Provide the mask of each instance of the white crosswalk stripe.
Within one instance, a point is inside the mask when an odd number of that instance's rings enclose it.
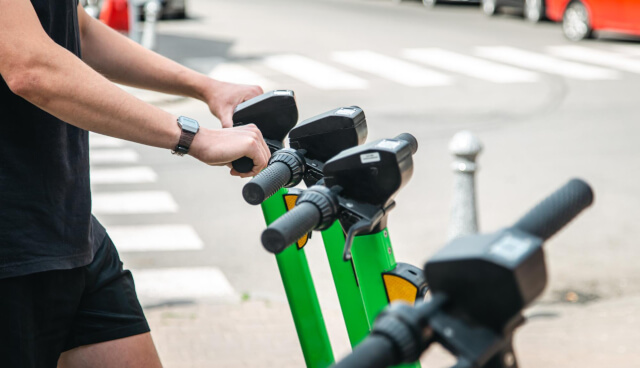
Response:
[[[232,83],[252,85],[260,85],[265,91],[273,89],[275,85],[275,83],[265,78],[251,70],[243,66],[236,63],[219,63],[209,74],[210,77],[218,80]]]
[[[124,141],[119,139],[107,136],[92,133],[89,136],[89,142],[90,148],[113,148],[120,147],[124,146]]]
[[[499,64],[485,60],[437,48],[422,48],[418,49],[404,49],[402,55],[408,59],[438,68],[457,73],[462,74],[496,83],[509,83],[532,82],[539,80],[538,74],[509,66]]]
[[[92,169],[90,173],[91,184],[123,184],[146,183],[156,182],[157,178],[157,174],[149,167],[134,167],[99,169]]]
[[[619,53],[616,53],[579,46],[570,45],[568,46],[554,46],[548,47],[548,52],[556,56],[576,61],[600,65],[632,73],[640,73],[640,60],[636,60],[624,56]]]
[[[566,61],[542,54],[511,47],[501,46],[495,47],[479,47],[475,49],[478,56],[521,67],[581,80],[605,80],[616,79],[620,77],[619,73],[613,70]]]
[[[235,293],[229,282],[222,272],[218,268],[210,267],[199,267],[197,268],[180,268],[148,269],[132,270],[137,293],[143,304],[160,301],[169,300],[185,300],[234,297]]]
[[[300,55],[291,54],[270,56],[264,59],[264,64],[270,68],[299,80],[319,89],[330,90],[340,90],[363,89],[368,86],[368,81],[330,66]]]
[[[178,207],[172,196],[168,192],[160,191],[137,191],[133,192],[95,193],[92,197],[92,204],[93,212],[97,214],[140,214],[163,213],[170,213],[177,212]]]
[[[337,62],[344,64],[352,68],[367,72],[404,85],[414,87],[437,86],[448,85],[452,83],[452,78],[444,74],[428,69],[397,59],[370,51],[366,50],[353,51],[333,52],[332,59]]]
[[[137,152],[132,149],[97,149],[90,151],[90,161],[92,165],[99,164],[113,164],[130,163],[134,163],[139,161],[139,156]]]
[[[203,242],[193,228],[188,225],[182,225],[165,224],[161,225],[141,225],[113,226],[108,229],[109,234],[119,251],[124,252],[173,251],[196,250],[203,249]]]
[[[616,52],[622,53],[627,55],[629,56],[640,57],[640,47],[636,46],[626,45],[612,45],[614,46],[610,46],[610,49]]]

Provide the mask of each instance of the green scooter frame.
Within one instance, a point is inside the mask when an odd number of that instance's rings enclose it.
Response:
[[[326,368],[333,364],[335,360],[312,278],[304,249],[291,245],[287,250],[276,255],[276,259],[287,298],[307,368]],[[287,212],[285,197],[290,191],[284,187],[261,204],[267,226]]]
[[[263,233],[263,243],[268,250],[277,253],[286,248],[289,241],[304,233],[305,227],[315,224],[315,229],[324,229],[323,236],[336,287],[339,293],[350,288],[353,303],[349,305],[341,298],[341,303],[352,346],[361,341],[368,333],[375,317],[390,302],[400,299],[411,302],[424,296],[427,288],[419,268],[404,264],[396,264],[386,228],[376,231],[379,226],[386,226],[386,212],[393,207],[392,197],[411,175],[411,151],[403,141],[386,140],[375,144],[395,148],[391,152],[379,151],[387,156],[381,164],[381,170],[397,177],[397,187],[384,189],[387,193],[378,193],[378,198],[370,198],[363,203],[375,203],[383,199],[379,204],[382,208],[340,198],[339,208],[352,208],[356,210],[351,217],[339,216],[341,223],[333,222],[338,212],[323,218],[317,209],[332,207],[337,212],[337,198],[331,189],[317,185],[303,195],[309,194],[307,200],[299,200],[304,208],[295,209],[296,215],[292,213]],[[342,227],[350,229],[347,243],[353,244],[353,264],[344,255],[346,241]],[[348,313],[363,317],[358,325],[354,325],[347,317]],[[371,225],[369,229],[362,228],[361,221],[368,218]],[[359,147],[347,151],[356,151],[356,158],[367,147]],[[342,191],[344,183],[339,183],[333,180],[338,192]],[[324,202],[317,197],[334,197],[335,199]],[[348,164],[344,175],[350,172],[349,168],[353,164]],[[312,218],[311,223],[304,220],[305,216]],[[340,164],[332,166],[340,171]],[[349,215],[349,210],[340,213]],[[393,171],[394,162],[398,169]],[[418,363],[407,366],[417,367]],[[356,305],[356,310],[348,309]],[[353,236],[359,233],[368,235]],[[352,233],[351,229],[359,229]],[[353,298],[355,294],[360,300]]]
[[[312,281],[304,251],[298,252],[293,249],[276,257],[307,367],[312,368],[325,368],[333,363],[334,359],[315,289]],[[284,139],[297,122],[298,114],[294,93],[290,90],[275,90],[246,101],[236,107],[233,117],[234,127],[253,123],[260,129],[267,145],[272,153],[284,147]],[[288,190],[282,190],[262,206],[265,219],[268,225],[287,211],[283,200],[283,196]],[[239,172],[249,172],[253,166],[252,160],[247,157],[234,161],[233,165]]]

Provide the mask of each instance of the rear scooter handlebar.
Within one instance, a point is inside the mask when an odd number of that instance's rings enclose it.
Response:
[[[579,179],[572,179],[533,208],[512,226],[512,227],[546,240],[552,236],[567,224],[583,210],[592,204],[594,198],[593,193],[589,185],[585,182]]]
[[[512,308],[493,308],[493,314],[508,313],[504,316],[494,316],[488,321],[476,318],[469,309],[476,309],[466,299],[474,292],[460,277],[448,278],[444,275],[449,272],[448,268],[458,268],[458,262],[478,279],[479,284],[493,283],[510,277],[509,272],[517,273],[523,269],[517,265],[546,269],[543,258],[536,251],[517,255],[518,242],[506,242],[504,237],[495,239],[488,245],[482,242],[492,237],[485,235],[467,237],[468,248],[461,246],[461,240],[455,240],[447,245],[428,262],[425,268],[425,275],[429,284],[439,283],[430,301],[412,307],[395,303],[381,313],[374,325],[371,334],[352,353],[336,364],[335,368],[384,368],[417,360],[433,341],[439,342],[469,366],[484,366],[492,356],[509,348],[514,330],[517,326],[515,316],[542,292],[542,288],[535,288],[528,284],[540,284],[547,271],[534,273],[515,290],[503,290],[496,296],[485,292],[484,304],[501,304],[490,298],[498,297],[516,302],[512,295],[534,290],[533,294],[527,296],[522,303]],[[547,239],[566,225],[593,202],[593,193],[589,185],[580,179],[573,179],[546,198],[520,219],[512,228],[543,240]],[[484,272],[473,272],[473,262],[492,262],[494,271],[503,273],[500,280]],[[445,266],[428,273],[428,266],[439,253],[441,261],[444,255],[449,255],[450,260]],[[498,259],[491,260],[491,254],[501,257],[509,256],[508,262]],[[489,323],[496,320],[507,322],[498,326]],[[531,241],[530,246],[540,247],[542,243],[535,245]],[[471,327],[465,330],[465,324]]]

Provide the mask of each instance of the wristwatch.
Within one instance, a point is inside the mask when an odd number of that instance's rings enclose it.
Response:
[[[192,142],[196,134],[199,130],[199,125],[197,121],[193,119],[184,116],[180,116],[177,120],[177,123],[180,127],[182,131],[179,141],[172,153],[177,155],[182,156],[188,153]]]

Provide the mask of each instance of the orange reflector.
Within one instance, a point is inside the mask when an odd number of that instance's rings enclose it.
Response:
[[[393,301],[401,300],[411,304],[415,303],[417,297],[418,289],[414,284],[403,278],[390,274],[383,274],[383,279],[388,298],[390,303],[395,302]]]
[[[288,211],[294,208],[297,200],[298,199],[298,195],[286,194],[288,195],[284,195],[285,204],[287,211]],[[302,249],[307,243],[308,242],[309,234],[306,234],[297,241],[296,244],[298,249]]]

